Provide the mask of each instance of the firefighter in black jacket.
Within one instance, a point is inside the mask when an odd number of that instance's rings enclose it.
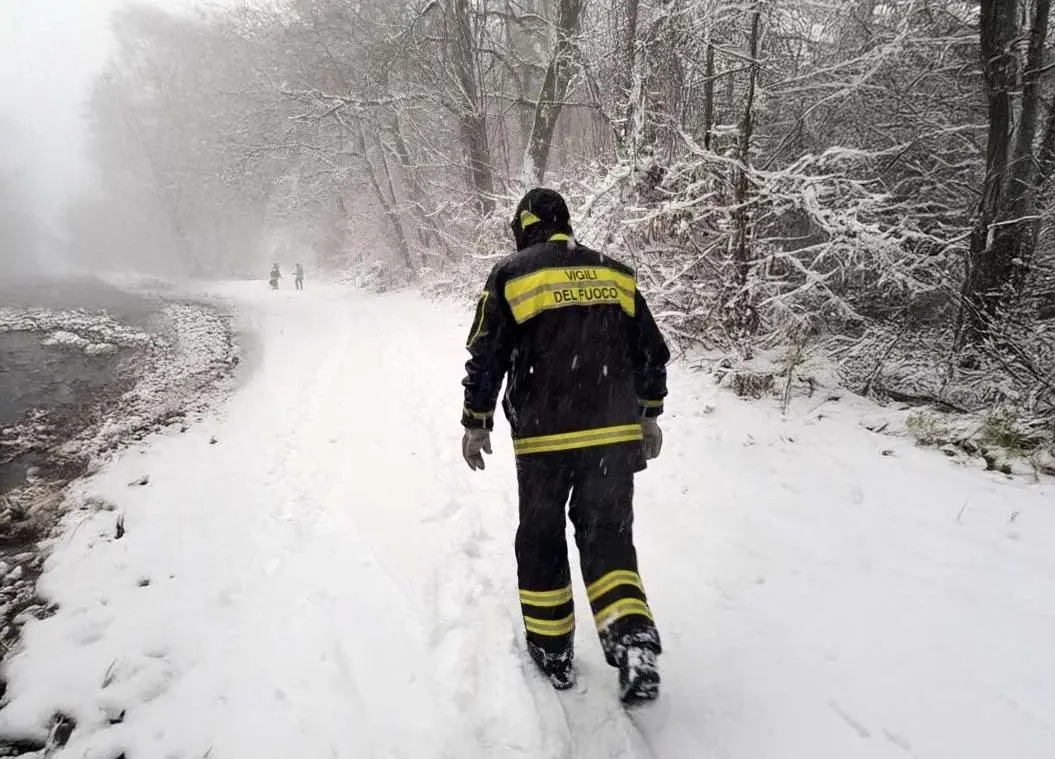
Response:
[[[620,694],[624,701],[648,700],[658,696],[660,640],[638,571],[632,536],[633,475],[659,453],[663,437],[655,418],[662,414],[669,352],[628,267],[575,242],[566,203],[556,191],[535,188],[522,199],[511,223],[518,251],[495,266],[480,297],[467,345],[472,358],[466,363],[463,454],[471,469],[484,469],[483,453],[491,453],[489,434],[502,381],[508,379],[502,406],[512,430],[518,478],[520,520],[515,543],[521,604],[529,653],[558,689],[574,684],[572,663],[575,620],[565,533],[565,508],[568,503],[593,616],[608,663],[620,669]]]

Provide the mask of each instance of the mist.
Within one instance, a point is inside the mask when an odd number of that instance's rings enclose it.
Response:
[[[118,0],[36,0],[0,3],[0,227],[0,275],[5,278],[81,274],[106,266],[174,270],[182,267],[164,263],[164,256],[152,254],[149,235],[136,240],[134,248],[106,257],[87,249],[69,215],[84,198],[102,194],[97,163],[92,147],[92,131],[89,105],[93,88],[116,50],[113,28],[114,14],[129,3]],[[154,0],[150,5],[177,14],[196,13],[194,0]]]
[[[0,677],[0,756],[73,757],[757,757],[1055,757],[1055,558],[1055,39],[1050,0],[239,0],[198,7],[190,0],[0,0],[0,643],[11,658]],[[581,555],[568,557],[567,516]]]
[[[118,269],[203,278],[264,277],[273,262],[344,274],[368,272],[405,284],[509,252],[508,214],[528,186],[547,185],[563,191],[578,212],[574,231],[582,242],[623,256],[663,283],[658,302],[685,333],[736,346],[740,335],[769,334],[790,342],[817,335],[877,335],[910,312],[917,323],[958,332],[957,347],[982,340],[1009,312],[1030,320],[1055,313],[1055,244],[1050,187],[1055,171],[1055,121],[1049,83],[1012,82],[1004,96],[1010,112],[990,120],[984,68],[982,17],[963,0],[936,0],[937,16],[903,4],[696,1],[679,20],[627,0],[534,0],[528,3],[283,0],[197,7],[174,0],[135,4],[47,1],[6,9],[5,115],[25,148],[0,156],[11,207],[4,258],[7,269],[63,265],[92,271]],[[1042,71],[1045,48],[1017,49],[1016,72]],[[1007,39],[1027,39],[1027,24]]]

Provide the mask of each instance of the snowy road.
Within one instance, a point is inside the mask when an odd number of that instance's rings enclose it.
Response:
[[[673,371],[664,454],[638,481],[637,532],[642,571],[665,643],[663,701],[630,719],[617,705],[615,683],[584,620],[577,641],[582,682],[573,693],[556,694],[523,662],[512,551],[516,501],[511,447],[502,426],[486,473],[469,473],[459,455],[462,349],[470,313],[408,295],[370,296],[334,289],[271,293],[243,283],[224,287],[260,335],[262,357],[250,380],[217,413],[183,434],[174,430],[122,455],[78,494],[105,498],[116,510],[80,511],[59,541],[41,588],[60,606],[55,617],[26,625],[25,649],[8,663],[9,704],[0,714],[2,735],[42,738],[56,711],[73,716],[78,726],[59,758],[152,759],[443,757],[826,759],[869,758],[1048,759],[1055,753],[1055,487],[996,479],[860,428],[860,411],[836,402],[784,420],[777,409],[740,402],[686,371]],[[121,513],[126,534],[114,539]],[[149,485],[127,485],[146,474]]]

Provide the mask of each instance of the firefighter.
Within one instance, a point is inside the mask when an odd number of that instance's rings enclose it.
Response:
[[[573,646],[575,619],[565,531],[565,507],[573,525],[590,606],[607,662],[619,669],[620,697],[627,702],[655,699],[658,694],[660,640],[640,577],[632,535],[634,474],[660,453],[662,435],[656,419],[663,411],[669,350],[636,284],[632,269],[575,241],[565,200],[554,190],[534,188],[518,204],[511,224],[518,251],[494,266],[478,302],[467,345],[470,355],[464,380],[463,456],[472,470],[484,469],[483,453],[491,453],[490,437],[500,386],[507,379],[502,404],[513,434],[519,492],[519,524],[515,542],[520,600],[529,654],[558,690],[574,685]]]
[[[295,266],[294,275],[295,289],[299,290],[303,290],[304,273],[304,269],[301,263],[297,262]]]

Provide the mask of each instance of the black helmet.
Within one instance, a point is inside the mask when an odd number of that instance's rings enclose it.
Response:
[[[517,207],[510,225],[519,251],[545,240],[554,234],[561,233],[571,236],[570,215],[565,200],[557,191],[546,188],[534,188],[524,195]]]

